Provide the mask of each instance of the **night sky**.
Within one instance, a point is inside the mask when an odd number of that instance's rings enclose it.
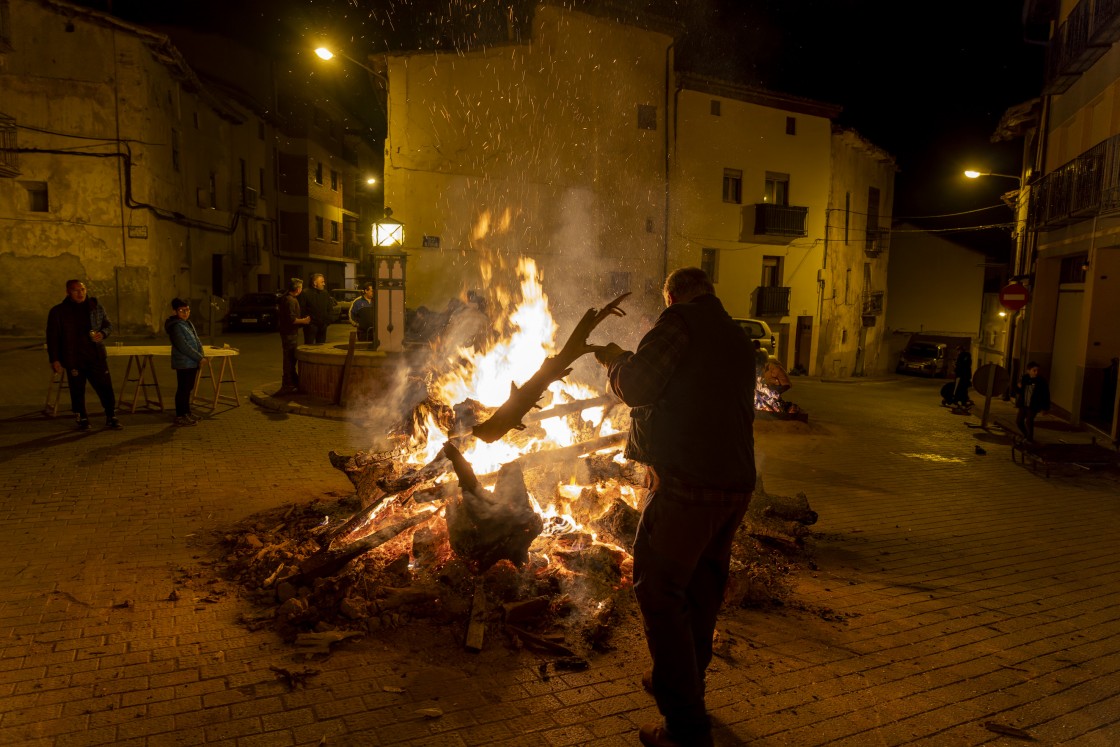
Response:
[[[1019,170],[1021,142],[994,144],[989,140],[1006,108],[1040,95],[1044,47],[1025,41],[1025,37],[1045,38],[1045,30],[1022,28],[1022,0],[948,0],[923,4],[883,0],[615,0],[614,7],[653,11],[683,23],[687,33],[678,43],[679,64],[700,73],[808,97],[844,107],[839,120],[896,157],[900,170],[896,182],[895,217],[941,215],[1001,205],[999,195],[1014,184],[1002,179],[966,180],[959,174],[968,166],[1015,175]],[[83,4],[143,23],[177,23],[235,36],[281,60],[307,56],[314,41],[325,36],[346,45],[350,55],[359,58],[371,52],[485,41],[485,29],[503,18],[508,5],[522,11],[532,0],[164,0],[92,0]],[[930,223],[930,227],[1006,223],[1012,216],[1006,207]],[[1000,238],[965,232],[952,238],[999,244]]]

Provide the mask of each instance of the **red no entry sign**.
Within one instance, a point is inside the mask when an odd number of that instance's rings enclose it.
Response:
[[[1021,309],[1028,303],[1030,296],[1029,290],[1024,286],[1018,283],[1011,283],[1003,288],[999,294],[999,301],[1002,306],[1012,311],[1017,311]]]

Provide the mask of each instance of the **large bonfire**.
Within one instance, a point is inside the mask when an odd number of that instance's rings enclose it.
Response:
[[[572,363],[590,350],[587,338],[599,323],[621,314],[622,297],[586,313],[562,347],[555,344],[557,329],[534,263],[524,258],[518,265],[519,289],[494,305],[511,311],[493,320],[486,334],[410,375],[422,391],[379,448],[350,455],[330,454],[331,462],[351,479],[356,494],[338,503],[288,508],[283,515],[259,518],[228,537],[230,569],[268,607],[256,622],[273,625],[294,642],[313,646],[417,618],[457,623],[467,649],[481,649],[487,630],[502,630],[508,641],[565,657],[607,646],[615,617],[632,604],[630,552],[644,490],[645,469],[621,456],[629,410],[597,385],[570,381]],[[739,605],[766,602],[785,594],[786,552],[797,547],[815,517],[804,498],[776,499],[758,491],[737,539],[729,601]]]

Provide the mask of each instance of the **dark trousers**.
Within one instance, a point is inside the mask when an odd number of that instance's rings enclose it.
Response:
[[[1034,431],[1034,424],[1037,413],[1028,407],[1019,407],[1016,422],[1018,427],[1028,441],[1033,441]]]
[[[191,398],[195,383],[199,370],[198,368],[184,368],[182,369],[176,369],[177,385],[175,396],[176,415],[181,417],[191,414]]]
[[[298,387],[299,381],[296,365],[296,350],[299,344],[297,332],[289,335],[281,334],[283,361],[282,385],[285,387]]]
[[[671,734],[686,743],[711,731],[704,700],[704,676],[712,657],[712,640],[729,573],[732,542],[736,530],[745,515],[749,501],[748,493],[725,493],[714,491],[668,489],[655,484],[644,505],[635,540],[634,561],[635,592],[642,613],[647,643],[653,663],[652,680],[655,699]]]
[[[303,327],[304,344],[322,344],[326,342],[327,328],[327,323],[317,323],[313,321]]]
[[[112,419],[115,415],[115,398],[110,374],[107,363],[100,363],[88,364],[80,368],[68,370],[68,382],[71,401],[71,409],[83,419],[87,418],[85,399],[87,380],[98,396],[105,413],[107,419]]]

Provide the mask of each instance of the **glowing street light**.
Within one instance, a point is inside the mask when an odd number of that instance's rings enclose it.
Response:
[[[315,54],[322,60],[327,61],[333,59],[336,55],[360,67],[365,70],[381,82],[384,86],[388,87],[388,81],[385,76],[357,60],[340,51],[333,51],[326,46],[321,46],[314,50]]]
[[[373,228],[373,244],[378,247],[393,247],[403,245],[404,239],[403,224],[391,218],[393,210],[385,206],[384,211],[384,218],[374,223]]]
[[[976,179],[985,176],[998,177],[1012,179],[1019,183],[1021,189],[1022,185],[1022,180],[1020,176],[990,172],[979,171],[970,169],[963,172],[964,176],[971,179]]]

